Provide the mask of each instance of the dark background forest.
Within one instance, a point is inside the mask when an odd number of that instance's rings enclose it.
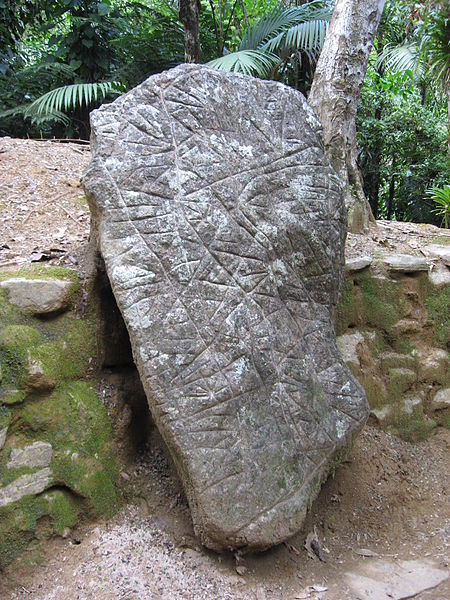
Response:
[[[184,62],[184,33],[175,0],[60,0],[53,2],[37,0],[0,0],[0,136],[89,139],[89,111],[139,84],[149,76]],[[449,131],[448,127],[450,71],[450,5],[448,1],[387,0],[371,54],[357,114],[358,160],[363,176],[364,190],[376,218],[430,223],[447,227],[450,213]],[[221,69],[277,80],[308,94],[319,54],[333,10],[333,3],[327,0],[284,2],[272,0],[203,0],[199,3],[200,61]]]

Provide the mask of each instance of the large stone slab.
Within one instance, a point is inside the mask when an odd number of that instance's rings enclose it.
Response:
[[[324,156],[319,123],[302,95],[282,85],[237,75],[229,75],[198,66],[184,65],[151,78],[115,102],[92,113],[92,160],[83,180],[99,245],[114,293],[128,329],[134,356],[155,420],[173,456],[189,500],[195,529],[204,544],[214,549],[262,549],[282,541],[300,529],[308,506],[323,482],[369,414],[364,393],[343,364],[337,350],[332,320],[342,280],[346,221],[339,180]]]
[[[21,308],[29,311],[34,315],[45,315],[60,312],[68,306],[73,288],[73,283],[69,281],[53,279],[30,279],[22,277],[16,277],[0,282],[0,287],[6,290],[9,302]]]
[[[52,475],[49,468],[45,468],[30,474],[26,474],[18,478],[8,485],[4,487],[0,487],[0,508],[13,503],[25,496],[34,495],[38,494],[42,492],[51,485],[52,479]]]

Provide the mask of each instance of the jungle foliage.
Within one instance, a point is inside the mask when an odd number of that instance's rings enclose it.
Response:
[[[39,0],[0,0],[0,135],[40,137],[89,137],[89,110],[138,84],[150,75],[181,63],[184,59],[183,28],[179,19],[176,0],[56,0],[50,3]],[[439,211],[439,191],[450,182],[448,117],[450,74],[450,15],[447,1],[388,0],[371,57],[357,116],[359,160],[363,175],[365,191],[376,217],[445,224],[445,214]],[[201,61],[217,68],[278,80],[307,94],[313,78],[315,66],[333,9],[332,0],[292,1],[266,0],[201,0],[200,17]]]

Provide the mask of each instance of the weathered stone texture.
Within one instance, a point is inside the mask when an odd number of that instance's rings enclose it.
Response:
[[[19,469],[23,467],[35,468],[36,467],[45,467],[49,466],[52,458],[52,445],[46,442],[38,441],[30,445],[23,448],[14,448],[11,450],[9,462],[6,464],[6,468],[11,469]]]
[[[20,477],[8,485],[0,488],[0,508],[9,505],[23,497],[26,496],[39,494],[49,487],[52,481],[52,475],[49,468],[45,468],[30,474],[26,474]]]
[[[345,216],[339,180],[324,157],[318,121],[301,94],[279,84],[213,71],[202,66],[184,65],[151,78],[110,105],[92,112],[92,161],[83,179],[108,276],[130,335],[134,356],[156,422],[173,456],[190,502],[195,530],[205,545],[214,548],[264,548],[284,540],[301,527],[307,508],[339,455],[367,418],[368,406],[360,386],[354,381],[338,355],[331,317],[338,298],[344,263]]]
[[[41,279],[34,280],[20,277],[5,280],[0,282],[0,288],[4,288],[7,291],[9,302],[36,315],[45,315],[62,311],[68,306],[73,285],[71,281],[52,279],[47,280]]]

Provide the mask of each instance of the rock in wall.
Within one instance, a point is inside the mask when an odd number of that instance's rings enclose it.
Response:
[[[187,493],[195,529],[204,544],[215,549],[263,549],[284,540],[300,528],[307,509],[327,475],[367,418],[368,406],[363,392],[338,356],[332,321],[341,286],[346,219],[339,180],[323,154],[319,123],[302,95],[282,85],[237,75],[228,75],[199,66],[185,65],[152,77],[113,103],[92,113],[92,159],[83,181],[91,210],[95,232],[116,299],[128,329],[135,358],[154,418],[173,457]]]

